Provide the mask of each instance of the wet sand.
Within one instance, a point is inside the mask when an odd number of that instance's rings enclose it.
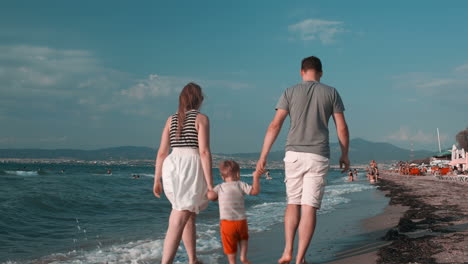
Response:
[[[366,243],[357,244],[344,251],[339,252],[336,256],[336,260],[329,263],[338,264],[356,263],[365,264],[370,264],[377,263],[378,258],[378,252],[381,248],[390,244],[390,242],[382,239],[388,231],[398,224],[399,220],[404,214],[408,207],[399,205],[388,205],[382,213],[362,221],[362,226],[368,232],[364,234],[367,238]]]
[[[390,264],[397,263],[468,263],[468,183],[439,180],[431,176],[403,176],[387,173],[382,175],[382,179],[378,184],[380,189],[390,197],[389,205],[382,214],[376,216],[363,221],[363,225],[368,231],[369,240],[367,245],[352,248],[337,254],[338,260],[330,263],[386,263]]]
[[[334,261],[319,261],[309,254],[321,254],[323,249],[313,248],[314,242],[308,256],[312,263],[331,263],[335,264],[348,263],[357,263],[361,264],[380,263],[396,264],[405,263],[419,264],[426,263],[468,263],[468,183],[440,180],[430,176],[402,176],[394,174],[384,173],[378,184],[380,191],[390,198],[389,204],[380,214],[362,221],[361,228],[366,231],[359,234],[357,226],[354,237],[360,237],[354,241],[348,237],[346,241],[340,241],[336,234],[332,235],[335,247],[339,244],[342,250],[335,254]],[[252,252],[269,252],[260,258],[253,258],[253,263],[275,263],[282,249],[281,226],[279,225],[270,232],[255,239]],[[352,213],[341,208],[343,214],[338,217],[342,221],[343,217]],[[334,221],[335,217],[324,221]],[[331,234],[323,234],[327,236]]]
[[[389,242],[377,251],[376,263],[468,263],[468,183],[439,180],[431,176],[403,176],[388,173],[382,175],[383,179],[378,184],[380,189],[386,192],[390,199],[390,207],[403,206],[408,207],[396,226],[387,232],[383,239]],[[371,221],[367,221],[368,228],[374,227]],[[384,212],[383,219],[387,219]]]

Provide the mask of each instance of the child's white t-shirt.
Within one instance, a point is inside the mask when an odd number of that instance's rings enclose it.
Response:
[[[249,184],[239,181],[234,181],[230,182],[226,182],[216,185],[213,190],[218,194],[218,198],[220,215],[220,220],[228,220],[233,221],[246,219],[245,209],[244,202],[244,195],[249,194],[252,188]]]

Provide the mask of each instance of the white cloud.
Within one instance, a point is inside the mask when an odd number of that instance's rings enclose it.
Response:
[[[136,84],[129,88],[121,90],[122,95],[135,98],[139,100],[142,100],[149,96],[151,97],[168,96],[178,91],[187,83],[184,81],[176,78],[166,77],[159,76],[155,74],[150,74],[147,79],[139,80]]]
[[[238,90],[250,87],[247,83],[222,80],[199,80],[183,77],[165,76],[151,74],[144,78],[138,78],[133,75],[102,66],[99,58],[90,52],[83,50],[70,50],[21,45],[22,46],[0,46],[0,113],[7,112],[12,119],[16,115],[21,116],[19,120],[41,114],[46,117],[51,116],[74,116],[94,121],[106,118],[106,113],[114,117],[120,114],[130,115],[157,116],[173,110],[173,104],[177,102],[177,95],[186,84],[191,81],[201,84],[205,91],[205,87],[209,88]]]
[[[465,103],[468,99],[466,92],[468,85],[468,76],[464,72],[465,66],[468,73],[468,65],[462,65],[443,73],[445,72],[430,73],[432,72],[412,72],[393,77],[394,83],[394,87],[398,89],[405,90],[407,95],[412,97],[416,96],[422,99],[427,100],[425,99],[434,100],[443,103]]]
[[[416,85],[418,88],[425,89],[439,88],[442,87],[455,84],[457,81],[458,80],[450,79],[439,79],[435,78],[426,82],[417,83]]]
[[[462,65],[461,65],[455,68],[455,72],[460,73],[468,73],[468,64],[464,64]]]
[[[323,44],[330,44],[334,42],[336,35],[345,32],[343,27],[344,23],[340,21],[330,21],[318,19],[307,19],[292,25],[288,26],[288,30],[302,40],[306,41],[319,39]]]
[[[437,142],[437,137],[436,132],[430,133],[425,132],[421,130],[413,131],[408,127],[406,126],[401,126],[398,131],[396,131],[387,136],[387,139],[392,140],[399,142],[417,143],[428,144],[435,142]],[[445,141],[448,137],[449,136],[445,134],[441,134],[440,137],[441,141]]]

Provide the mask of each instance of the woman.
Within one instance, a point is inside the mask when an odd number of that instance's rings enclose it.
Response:
[[[164,243],[162,263],[172,263],[182,238],[191,264],[198,263],[195,246],[196,236],[195,222],[197,214],[208,206],[206,195],[207,191],[213,189],[213,182],[211,170],[212,162],[209,141],[209,121],[207,116],[199,113],[203,100],[202,88],[194,83],[190,83],[185,86],[180,94],[178,112],[168,118],[162,133],[161,141],[157,156],[153,192],[159,198],[163,189],[172,206],[172,210],[169,219],[169,224]],[[170,147],[173,151],[168,155]]]

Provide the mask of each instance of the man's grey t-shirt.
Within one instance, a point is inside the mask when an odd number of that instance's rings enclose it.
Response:
[[[320,155],[329,158],[330,154],[329,145],[329,135],[328,124],[330,117],[333,113],[338,113],[343,112],[345,108],[338,92],[333,87],[314,81],[304,81],[287,89],[282,95],[275,109],[282,109],[289,112],[290,120],[290,128],[286,144],[286,151],[306,152]]]

